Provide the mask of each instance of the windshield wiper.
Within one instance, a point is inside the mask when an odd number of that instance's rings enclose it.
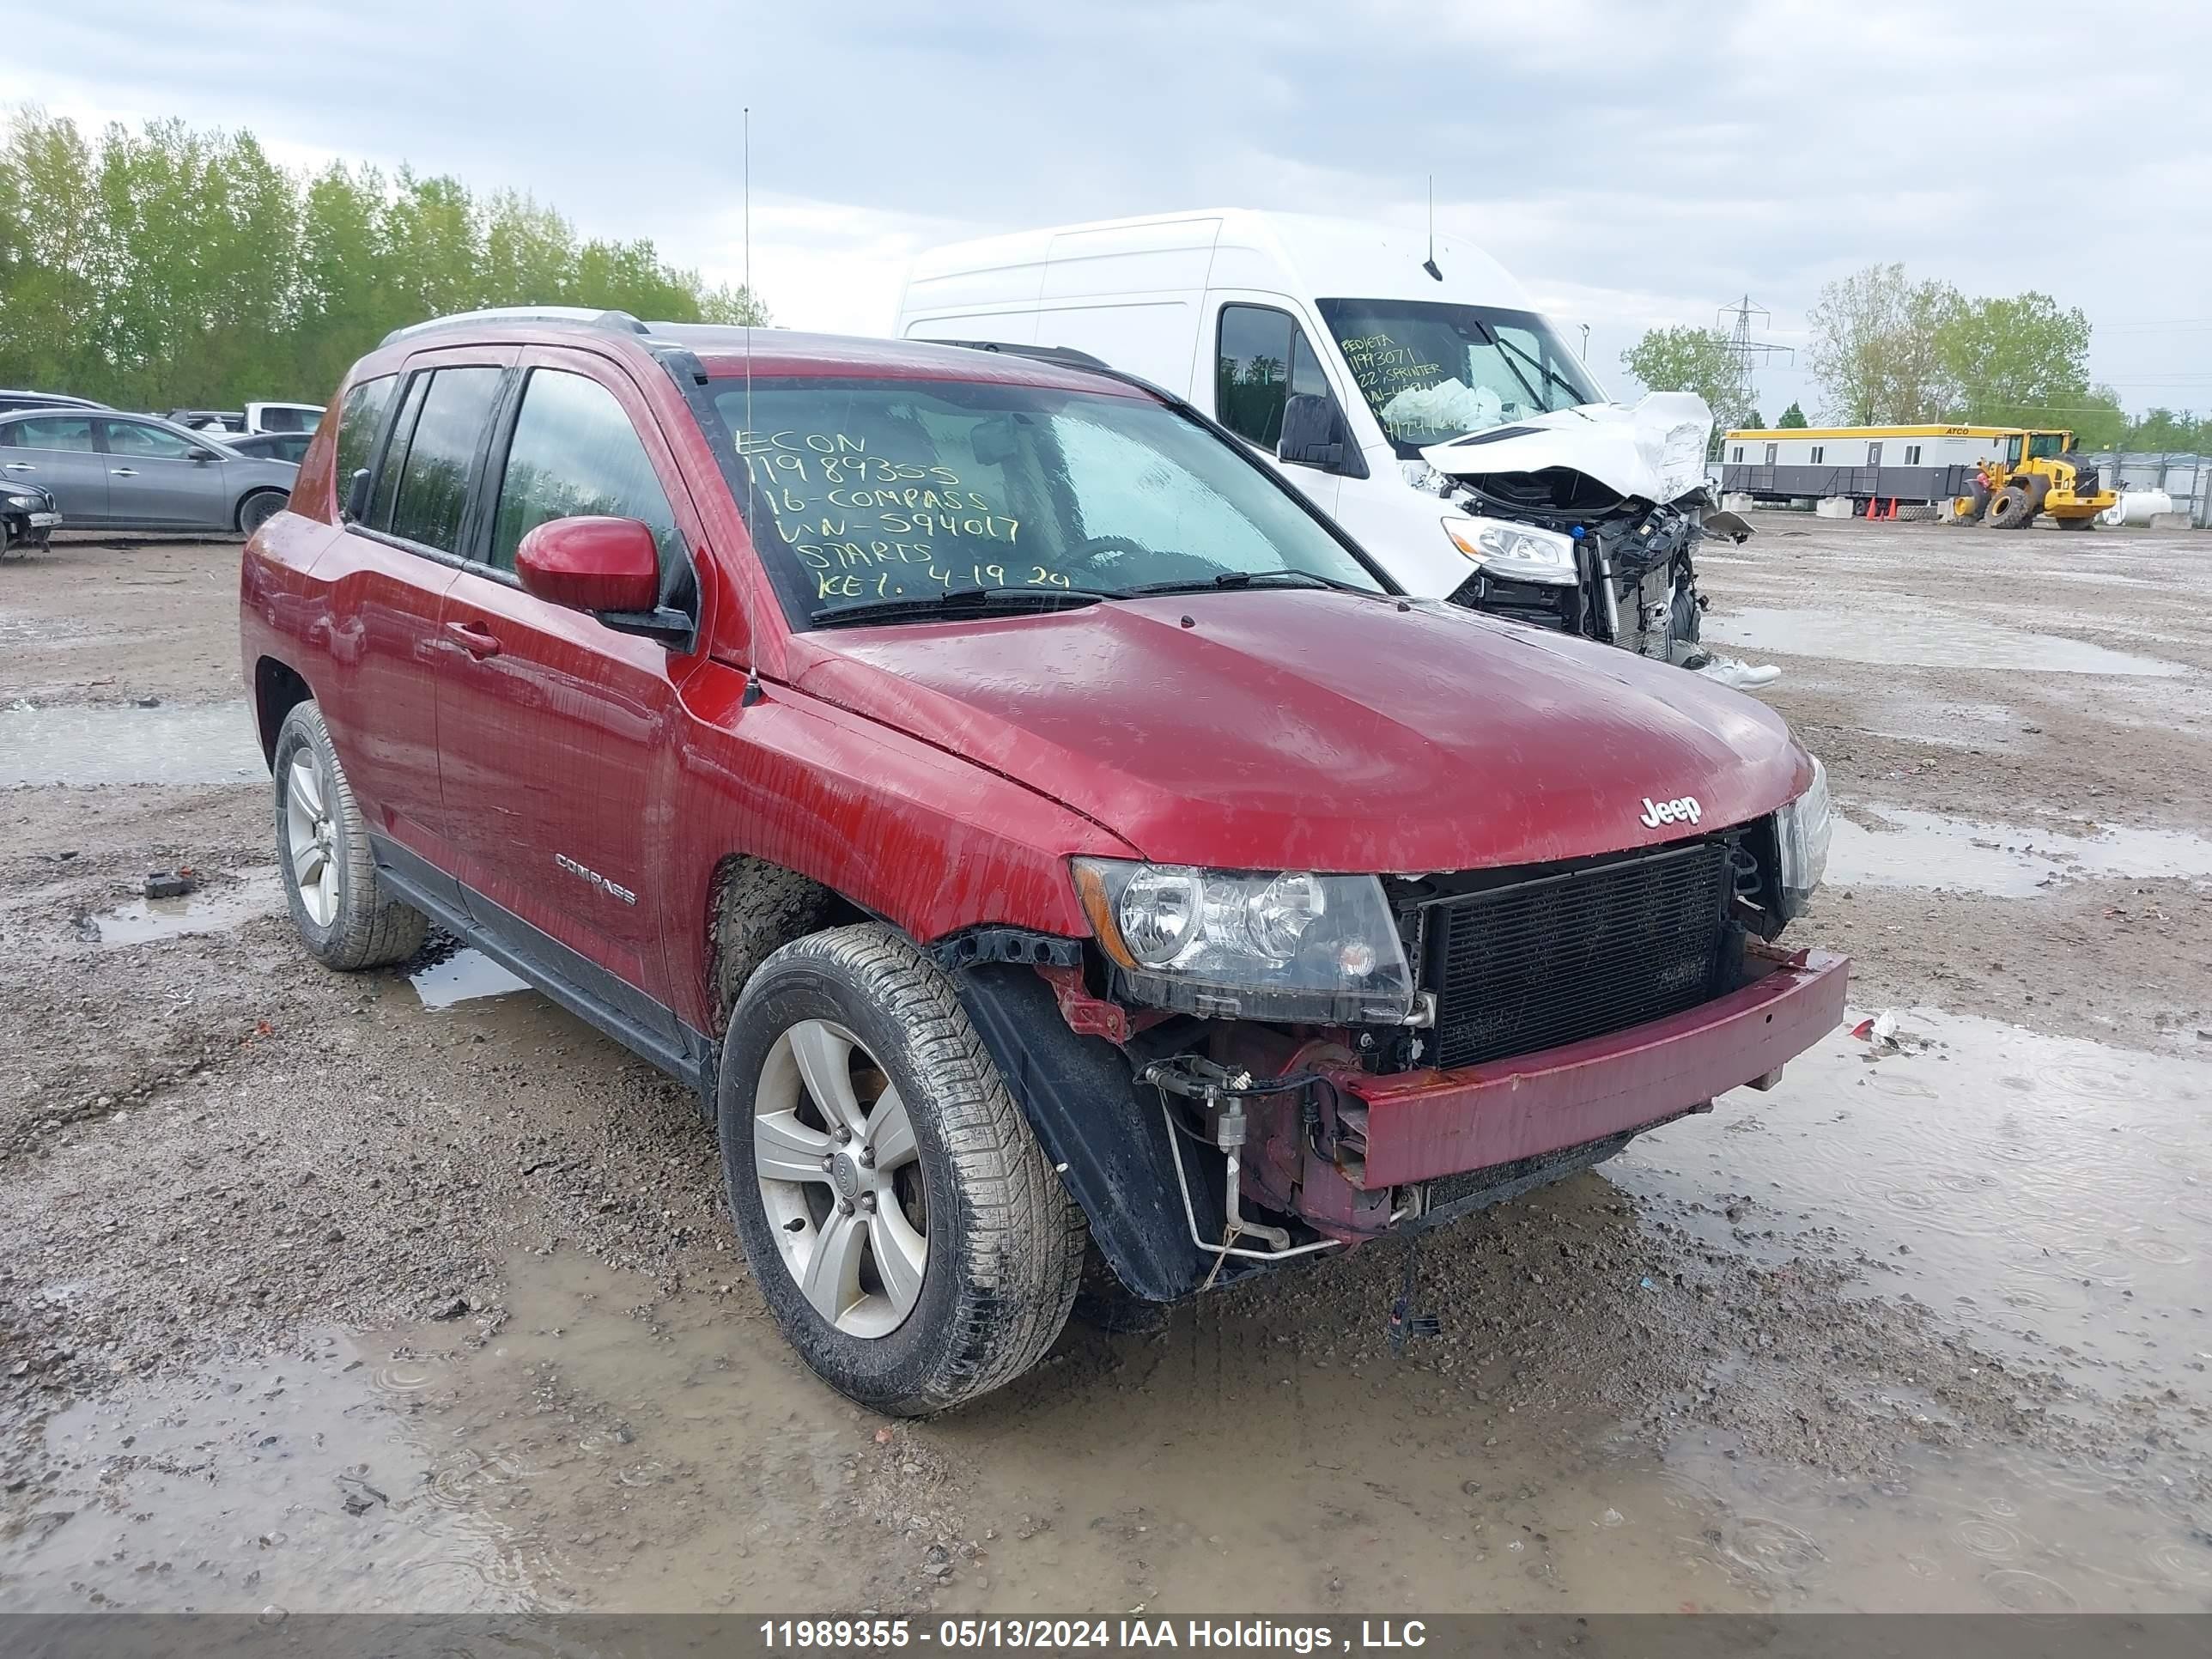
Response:
[[[1212,589],[1241,589],[1257,585],[1275,585],[1307,588],[1358,592],[1369,591],[1310,572],[1286,568],[1267,571],[1224,571],[1209,579],[1149,583],[1122,591],[1131,596],[1203,592]]]
[[[1103,602],[1109,595],[1083,589],[994,586],[948,591],[944,593],[902,597],[817,612],[812,620],[816,629],[897,620],[956,619],[997,615],[1030,614],[1078,608]]]

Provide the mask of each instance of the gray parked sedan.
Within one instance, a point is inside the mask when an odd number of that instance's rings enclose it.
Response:
[[[241,457],[198,434],[156,418],[70,409],[48,409],[0,414],[0,481],[36,483],[50,493],[69,528],[250,532],[286,503],[299,469],[281,460]]]

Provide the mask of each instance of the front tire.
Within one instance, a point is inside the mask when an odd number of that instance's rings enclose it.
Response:
[[[288,497],[282,490],[264,489],[251,494],[241,502],[237,514],[236,528],[249,537],[288,504]]]
[[[420,951],[428,927],[423,915],[383,890],[375,870],[364,822],[317,705],[310,700],[290,708],[280,728],[274,755],[276,835],[279,863],[295,927],[311,952],[328,968],[349,971],[402,962]]]
[[[728,1202],[757,1283],[786,1338],[823,1381],[860,1404],[892,1415],[920,1416],[956,1406],[1009,1382],[1039,1360],[1065,1325],[1081,1272],[1085,1234],[1081,1217],[1014,1102],[945,975],[891,927],[866,923],[817,933],[776,951],[753,975],[730,1018],[718,1083],[719,1123]]]

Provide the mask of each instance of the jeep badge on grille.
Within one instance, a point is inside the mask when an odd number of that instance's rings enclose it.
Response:
[[[1644,799],[1640,822],[1649,828],[1671,823],[1684,822],[1695,825],[1701,818],[1701,806],[1695,797],[1685,796],[1662,802],[1655,802],[1649,797]]]

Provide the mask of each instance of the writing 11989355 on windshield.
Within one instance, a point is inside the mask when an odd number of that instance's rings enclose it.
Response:
[[[1022,520],[948,466],[871,453],[866,438],[839,432],[740,431],[737,443],[759,496],[774,514],[777,529],[812,576],[817,601],[893,597],[960,586],[1071,586],[1068,576],[1021,554]]]

